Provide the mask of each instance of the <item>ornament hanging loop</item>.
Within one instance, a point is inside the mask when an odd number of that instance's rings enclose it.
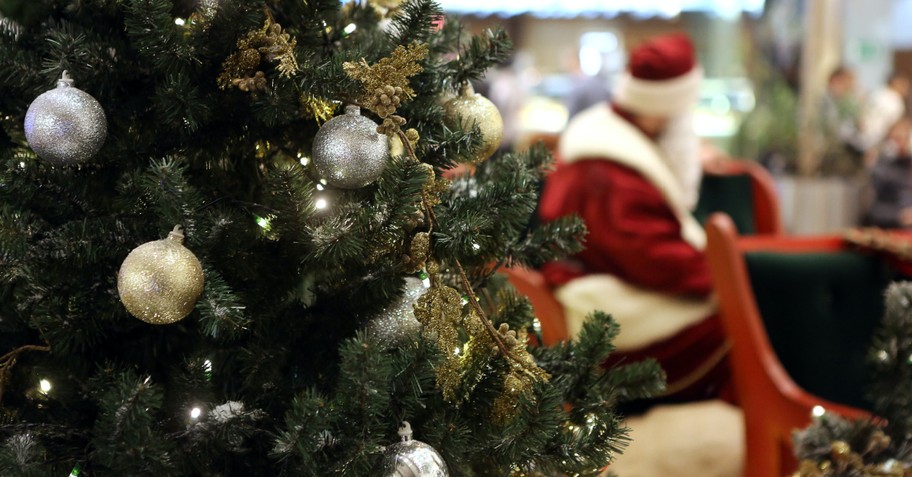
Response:
[[[175,225],[172,231],[168,235],[168,239],[176,242],[182,244],[185,237],[183,233],[182,227],[179,225]]]
[[[412,440],[413,431],[412,430],[409,422],[404,420],[398,430],[398,434],[403,442],[408,442]]]
[[[61,75],[61,79],[58,79],[57,86],[59,88],[68,87],[72,87],[75,81],[69,76],[68,70],[64,70]]]

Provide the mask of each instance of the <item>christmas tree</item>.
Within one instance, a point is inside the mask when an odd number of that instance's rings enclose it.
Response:
[[[886,292],[886,308],[882,324],[875,335],[869,354],[869,361],[872,371],[872,384],[868,394],[877,418],[850,421],[837,415],[825,414],[814,418],[812,425],[794,435],[796,455],[801,461],[798,477],[866,477],[889,476],[901,477],[912,475],[912,387],[912,286],[912,282],[899,282],[891,285]]]
[[[0,356],[0,475],[63,476],[393,475],[477,475],[594,475],[627,443],[616,403],[652,395],[664,385],[655,362],[633,363],[606,371],[601,367],[618,329],[607,314],[595,312],[577,340],[550,348],[533,346],[536,319],[527,300],[516,295],[495,272],[503,265],[536,265],[577,251],[585,229],[576,218],[533,227],[537,185],[552,161],[542,148],[485,160],[498,145],[501,125],[490,103],[466,87],[509,54],[510,42],[501,30],[471,36],[427,0],[340,3],[336,0],[205,0],[180,4],[168,0],[0,0]],[[474,175],[446,173],[462,162],[479,164]]]

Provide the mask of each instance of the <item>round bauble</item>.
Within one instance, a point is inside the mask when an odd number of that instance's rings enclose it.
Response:
[[[387,136],[377,133],[377,124],[360,114],[360,107],[348,105],[345,114],[335,117],[324,124],[317,133],[314,139],[312,161],[320,177],[326,180],[328,184],[339,188],[352,189],[364,187],[379,178],[385,169],[389,158],[389,146]]]
[[[137,318],[151,324],[169,324],[181,320],[192,311],[203,290],[204,278],[202,266],[196,256],[182,244],[184,236],[176,226],[166,239],[149,242],[134,249],[125,259],[118,274],[118,291],[122,302],[130,313]]]
[[[412,432],[408,422],[404,422],[398,432],[402,440],[395,444],[388,446],[383,453],[383,464],[382,477],[448,477],[448,470],[446,464],[441,456],[433,447],[420,441],[412,440]]]
[[[366,327],[367,334],[383,345],[396,345],[408,339],[414,339],[420,331],[421,327],[414,314],[414,305],[420,296],[424,294],[428,289],[422,280],[414,277],[407,277],[404,291],[402,297],[386,308],[375,317],[369,321]]]
[[[454,129],[471,130],[473,126],[478,126],[482,139],[482,145],[472,162],[479,163],[491,157],[501,145],[503,134],[503,121],[498,109],[491,101],[479,94],[475,93],[470,83],[466,83],[462,88],[459,95],[447,102],[444,107],[444,121],[448,127]]]
[[[89,94],[73,86],[73,80],[69,78],[68,74],[65,70],[55,88],[40,95],[32,102],[27,111],[24,126],[27,142],[39,157],[56,166],[76,164],[87,161],[97,153],[105,141],[107,133],[106,117],[100,104]]]

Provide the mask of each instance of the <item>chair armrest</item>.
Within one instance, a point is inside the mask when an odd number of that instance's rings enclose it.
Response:
[[[497,271],[506,275],[512,286],[521,294],[527,297],[531,303],[535,314],[541,326],[543,344],[547,346],[569,339],[563,307],[555,298],[553,292],[548,286],[542,274],[535,270],[518,267],[508,268],[504,267]]]
[[[733,158],[715,165],[712,169],[705,171],[705,175],[713,176],[745,175],[750,178],[754,207],[755,233],[759,235],[780,235],[785,233],[781,217],[776,184],[768,171],[757,163],[746,159],[738,159]]]
[[[848,247],[842,236],[832,235],[824,236],[802,236],[798,237],[784,236],[742,236],[738,238],[737,245],[742,252],[750,252],[765,251],[787,253],[832,252],[842,251]]]

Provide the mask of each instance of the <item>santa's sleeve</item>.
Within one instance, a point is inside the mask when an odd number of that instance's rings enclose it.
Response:
[[[683,240],[679,221],[659,191],[636,172],[620,165],[610,164],[610,174],[601,176],[597,191],[590,191],[583,216],[590,232],[587,238],[587,254],[604,254],[609,257],[615,273],[632,284],[676,294],[707,295],[712,291],[711,278],[704,253]]]

